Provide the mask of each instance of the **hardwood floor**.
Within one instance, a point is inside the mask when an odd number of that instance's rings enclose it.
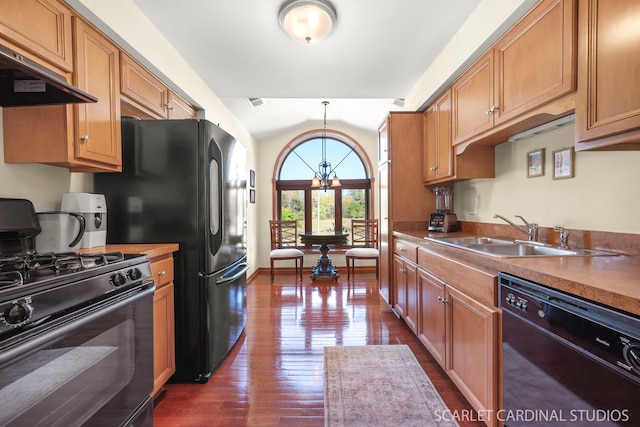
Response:
[[[320,281],[312,282],[306,275],[302,283],[295,283],[293,274],[277,272],[274,284],[270,283],[269,272],[259,274],[247,287],[248,321],[243,336],[207,384],[167,384],[165,394],[156,402],[154,420],[155,427],[272,426],[324,426],[323,346],[394,344],[407,344],[410,348],[450,409],[469,412],[470,406],[402,320],[398,319],[378,295],[374,273],[358,273],[350,285],[343,277],[338,282]],[[485,426],[478,422],[458,421],[461,427]]]

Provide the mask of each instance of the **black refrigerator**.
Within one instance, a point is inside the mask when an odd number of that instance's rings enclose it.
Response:
[[[107,243],[179,243],[179,250],[175,255],[175,333],[176,371],[171,382],[206,382],[238,339],[246,323],[246,273],[249,267],[246,260],[246,151],[243,145],[219,127],[205,120],[146,120],[124,117],[122,123],[123,173],[95,173],[94,178],[94,192],[104,194],[107,202]]]

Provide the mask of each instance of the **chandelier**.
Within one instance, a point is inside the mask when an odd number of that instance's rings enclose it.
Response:
[[[279,21],[281,26],[290,36],[294,40],[302,44],[308,45],[317,44],[330,34],[337,20],[337,15],[334,6],[327,0],[287,0],[281,7],[279,14]]]
[[[329,188],[337,187],[341,186],[340,180],[331,165],[326,159],[326,112],[329,101],[323,101],[324,109],[324,115],[322,139],[322,160],[319,164],[318,171],[315,171],[315,175],[312,180],[311,186],[314,188],[321,188],[325,191]]]

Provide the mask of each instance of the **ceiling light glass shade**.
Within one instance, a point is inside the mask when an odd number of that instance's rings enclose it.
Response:
[[[336,11],[332,4],[325,0],[289,0],[282,5],[279,14],[279,21],[284,30],[297,42],[307,45],[316,44],[320,42],[329,35],[336,22],[337,18]]]

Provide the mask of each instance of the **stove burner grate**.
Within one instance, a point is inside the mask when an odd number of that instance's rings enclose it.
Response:
[[[124,254],[120,252],[84,254],[78,254],[74,252],[63,252],[61,253],[35,253],[4,256],[0,256],[0,289],[24,284],[25,278],[30,278],[54,276],[86,270],[118,262],[124,260]]]

